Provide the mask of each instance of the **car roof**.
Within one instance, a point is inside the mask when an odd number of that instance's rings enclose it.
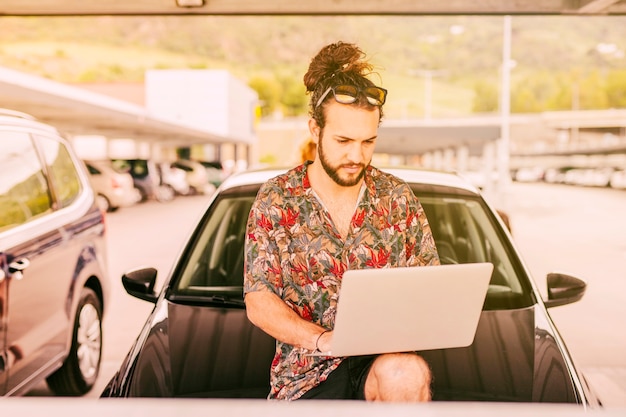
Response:
[[[410,167],[390,167],[388,168],[379,168],[383,171],[399,177],[409,183],[427,185],[448,187],[462,190],[474,194],[479,194],[478,189],[468,181],[454,172],[436,171]],[[233,174],[226,179],[220,188],[223,190],[248,185],[261,184],[278,175],[285,173],[289,168],[260,168],[258,169],[252,169]]]
[[[21,128],[26,128],[34,130],[38,130],[42,132],[51,133],[60,136],[60,132],[54,127],[36,120],[36,119],[29,117],[25,113],[25,116],[21,116],[17,114],[9,114],[4,108],[0,113],[0,127]]]

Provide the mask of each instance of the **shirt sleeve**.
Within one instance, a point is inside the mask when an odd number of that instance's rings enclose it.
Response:
[[[430,226],[422,205],[408,186],[407,200],[407,213],[406,217],[407,225],[407,264],[411,266],[440,265],[439,257]]]
[[[274,228],[270,213],[272,205],[268,190],[264,187],[259,192],[248,217],[244,250],[244,295],[250,292],[259,291],[265,291],[272,292],[282,297],[282,284],[280,260],[276,243],[272,235]]]

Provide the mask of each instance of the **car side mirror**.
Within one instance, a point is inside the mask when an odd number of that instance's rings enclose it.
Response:
[[[587,284],[584,280],[562,273],[549,273],[547,276],[547,280],[548,300],[543,301],[547,308],[573,303],[581,299],[586,291]]]
[[[154,287],[158,271],[154,268],[150,267],[138,269],[123,274],[122,281],[123,286],[127,293],[137,298],[154,303],[158,300],[158,294],[154,291]]]

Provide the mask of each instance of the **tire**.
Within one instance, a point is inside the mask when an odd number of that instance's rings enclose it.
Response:
[[[168,202],[172,201],[175,197],[175,192],[173,188],[171,186],[167,185],[161,185],[156,188],[155,196],[157,201],[160,202]]]
[[[104,212],[111,212],[112,208],[110,203],[106,196],[102,195],[103,194],[98,194],[96,197],[96,202],[100,209]]]
[[[145,189],[140,187],[135,186],[134,188],[139,192],[140,197],[139,202],[144,202],[148,201],[149,197],[150,197]]]
[[[61,368],[47,378],[47,384],[54,394],[61,396],[81,396],[91,390],[95,383],[99,373],[102,354],[102,309],[101,304],[94,291],[88,288],[82,288],[73,326],[72,342],[69,354]]]

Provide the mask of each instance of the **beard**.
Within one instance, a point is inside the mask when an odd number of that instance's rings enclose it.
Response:
[[[328,176],[338,185],[346,187],[351,187],[357,185],[365,175],[366,164],[358,164],[361,168],[359,172],[355,174],[342,176],[339,173],[340,168],[341,170],[342,165],[333,166],[324,152],[323,147],[323,139],[321,134],[318,143],[318,155],[321,165]],[[355,164],[343,164],[352,166]]]

